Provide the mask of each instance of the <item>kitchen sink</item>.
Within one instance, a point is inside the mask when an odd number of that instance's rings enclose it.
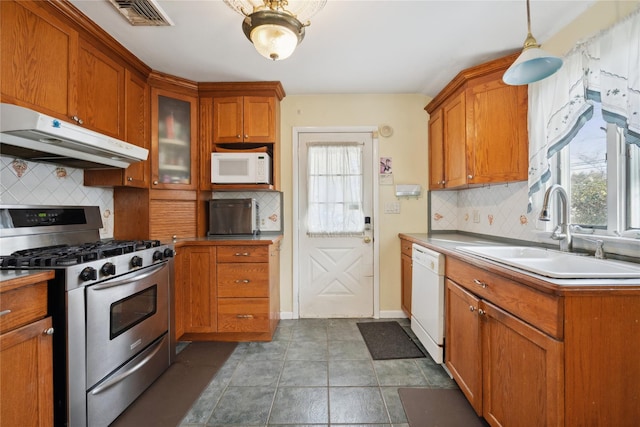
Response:
[[[602,260],[591,257],[541,248],[521,246],[457,246],[457,250],[545,276],[553,278],[584,279],[589,278],[593,279],[624,278],[640,278],[640,265],[609,260]]]

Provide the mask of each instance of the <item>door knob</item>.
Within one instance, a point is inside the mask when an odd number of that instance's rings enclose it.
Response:
[[[363,240],[364,240],[365,243],[370,243],[371,241],[371,237],[367,236],[365,236]]]

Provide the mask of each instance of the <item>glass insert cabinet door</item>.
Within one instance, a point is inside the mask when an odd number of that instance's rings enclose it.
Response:
[[[161,90],[154,90],[154,102],[152,140],[154,160],[152,167],[152,188],[195,188],[196,183],[194,169],[195,163],[195,145],[194,141],[196,108],[196,102],[195,98],[165,92]]]

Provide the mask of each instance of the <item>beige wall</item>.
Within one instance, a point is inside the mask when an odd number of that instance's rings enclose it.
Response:
[[[286,96],[282,103],[281,140],[282,190],[284,194],[284,237],[281,254],[281,311],[285,313],[293,310],[292,250],[293,246],[293,178],[292,174],[293,162],[292,131],[293,127],[370,126],[390,125],[394,131],[391,137],[379,139],[379,156],[392,157],[394,181],[401,184],[413,183],[422,185],[424,192],[427,185],[427,114],[424,108],[431,99],[423,95],[413,94],[398,94],[390,95],[380,94],[376,95],[330,95]],[[379,208],[376,216],[380,227],[380,311],[400,311],[400,257],[399,232],[427,232],[427,205],[426,196],[417,199],[401,199],[401,214],[383,214],[384,202],[396,201],[395,186],[380,185],[379,190]]]
[[[563,55],[567,53],[579,42],[584,41],[598,33],[598,32],[611,26],[640,6],[640,0],[600,0],[577,18],[548,40],[543,43],[543,48],[551,53],[558,55]]]

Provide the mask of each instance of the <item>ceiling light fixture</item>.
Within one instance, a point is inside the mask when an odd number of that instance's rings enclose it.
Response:
[[[259,53],[263,56],[274,61],[289,58],[305,35],[305,27],[310,25],[309,19],[316,13],[324,7],[327,0],[224,0],[227,5],[245,17],[242,24],[243,31]]]
[[[509,85],[524,85],[538,81],[550,76],[560,69],[563,63],[562,59],[552,55],[541,49],[535,38],[532,36],[531,29],[529,0],[526,0],[528,32],[522,52],[516,60],[507,70],[503,76],[503,81]]]

